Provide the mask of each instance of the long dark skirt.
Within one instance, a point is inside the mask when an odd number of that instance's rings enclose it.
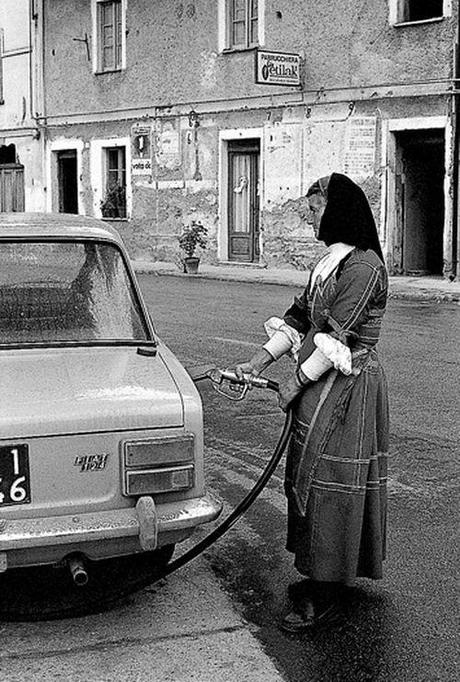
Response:
[[[355,375],[346,376],[333,370],[306,389],[295,408],[293,429],[286,464],[285,488],[288,501],[288,528],[287,549],[295,554],[295,566],[300,573],[315,580],[339,582],[350,585],[358,576],[378,579],[382,577],[382,563],[385,557],[387,500],[386,489],[389,420],[386,380],[376,354],[373,350],[353,362]]]

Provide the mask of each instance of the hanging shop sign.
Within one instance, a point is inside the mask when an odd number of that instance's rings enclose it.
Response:
[[[152,171],[151,152],[151,130],[150,126],[145,126],[137,125],[133,127],[131,134],[132,146],[131,171],[133,175],[151,175]]]
[[[256,50],[255,82],[259,84],[294,86],[300,86],[300,55],[292,53],[276,52],[261,50]]]

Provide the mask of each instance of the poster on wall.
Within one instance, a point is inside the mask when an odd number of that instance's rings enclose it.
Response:
[[[151,126],[138,126],[133,127],[131,137],[132,143],[131,166],[131,172],[133,176],[151,176],[152,172],[151,149]]]
[[[376,117],[354,117],[349,119],[346,135],[344,170],[345,174],[354,179],[358,180],[374,175],[376,143]]]
[[[157,142],[156,159],[158,166],[165,169],[172,170],[178,168],[181,164],[180,138],[179,123],[178,119],[165,119],[157,122],[156,138]]]

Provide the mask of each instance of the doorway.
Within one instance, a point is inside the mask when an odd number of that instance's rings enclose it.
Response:
[[[24,166],[17,162],[15,144],[0,146],[0,212],[21,212],[25,210]]]
[[[78,214],[78,184],[77,161],[77,150],[65,150],[56,152],[57,158],[58,186],[58,211],[65,213]]]
[[[228,255],[229,261],[250,262],[259,261],[259,173],[260,141],[256,139],[245,139],[236,141],[229,141],[228,146]]]
[[[395,197],[396,226],[394,238],[394,257],[395,269],[399,274],[419,276],[426,275],[443,275],[443,236],[445,211],[444,200],[445,148],[443,131],[435,130],[417,130],[396,132],[396,174]]]

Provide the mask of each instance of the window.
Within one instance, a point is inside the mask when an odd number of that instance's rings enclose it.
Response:
[[[252,47],[258,44],[258,0],[228,0],[228,17],[227,28],[228,34],[227,47],[231,49],[246,48]]]
[[[97,63],[94,68],[98,72],[116,71],[124,68],[125,36],[124,24],[125,6],[125,0],[95,0],[95,21],[96,19],[95,33],[97,42],[95,53],[97,56]]]
[[[117,218],[122,219],[127,217],[126,198],[126,147],[113,147],[111,148],[105,148],[105,194],[101,206],[102,216],[106,218]]]
[[[446,0],[393,0],[393,6],[396,2],[394,21],[390,23],[403,23],[423,21],[442,18],[446,14],[445,9]]]
[[[61,242],[46,241],[38,242],[9,242],[1,240],[0,249],[0,344],[18,344],[82,342],[147,341],[145,322],[120,251],[114,245],[89,241]]]

